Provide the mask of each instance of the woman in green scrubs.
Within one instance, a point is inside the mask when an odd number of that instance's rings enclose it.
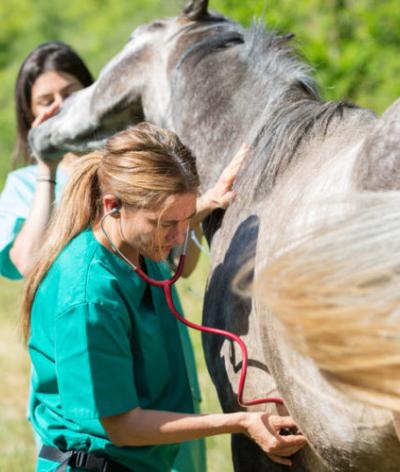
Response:
[[[28,279],[24,297],[23,318],[33,367],[30,418],[44,445],[39,455],[37,471],[70,470],[91,470],[165,472],[172,470],[181,443],[223,433],[244,433],[253,438],[275,462],[290,464],[289,457],[304,445],[305,439],[300,435],[279,436],[280,428],[295,426],[291,417],[276,417],[264,413],[196,414],[197,385],[190,368],[193,359],[186,329],[173,318],[160,289],[147,285],[112,248],[100,225],[101,216],[109,214],[104,221],[106,233],[116,247],[133,263],[154,278],[167,278],[169,274],[164,262],[172,247],[183,243],[187,228],[218,207],[226,207],[232,197],[231,187],[239,160],[235,160],[213,189],[197,199],[199,181],[193,156],[173,133],[149,124],[142,124],[117,134],[108,141],[105,149],[82,158],[68,182],[39,260]],[[193,464],[193,471],[204,471],[201,449]]]

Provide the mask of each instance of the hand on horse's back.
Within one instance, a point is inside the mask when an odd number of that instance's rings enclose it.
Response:
[[[210,189],[201,197],[203,206],[207,206],[211,211],[219,208],[226,209],[234,199],[236,194],[232,188],[240,168],[243,162],[251,153],[251,148],[248,144],[243,143],[232,159],[222,172],[215,185]]]
[[[218,180],[218,183],[221,183],[221,186],[225,186],[225,188],[229,190],[232,195],[230,201],[229,199],[228,204],[231,202],[235,195],[235,191],[230,191],[235,181],[241,166],[244,161],[251,155],[252,149],[250,145],[244,142],[226,167]]]

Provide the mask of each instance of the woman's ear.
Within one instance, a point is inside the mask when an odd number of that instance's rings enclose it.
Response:
[[[119,198],[112,194],[105,194],[102,199],[103,212],[106,213],[112,214],[113,217],[119,218],[120,216],[120,210],[122,206],[122,202]]]

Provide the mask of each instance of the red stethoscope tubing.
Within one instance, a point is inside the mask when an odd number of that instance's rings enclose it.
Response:
[[[174,275],[169,279],[161,280],[157,280],[150,277],[142,270],[134,265],[114,244],[108,235],[103,224],[106,217],[118,212],[120,208],[115,208],[103,216],[100,222],[101,229],[112,248],[143,280],[153,286],[162,288],[169,308],[171,312],[180,322],[193,329],[200,331],[223,336],[239,344],[242,355],[242,367],[239,380],[237,397],[239,405],[243,407],[267,403],[284,404],[283,400],[278,397],[270,397],[260,398],[248,401],[243,400],[243,396],[248,364],[248,352],[245,343],[235,334],[221,329],[208,327],[197,324],[187,320],[178,312],[175,306],[172,293],[172,285],[181,277],[184,267],[186,250],[188,239],[188,231],[185,240],[183,252],[180,257],[178,266]]]
[[[242,367],[238,387],[238,391],[237,396],[239,405],[244,407],[249,406],[268,403],[284,404],[283,400],[278,397],[272,397],[260,398],[248,401],[243,400],[243,396],[248,364],[248,354],[246,345],[240,337],[228,331],[199,325],[190,321],[185,319],[177,310],[174,303],[172,293],[172,286],[179,278],[182,274],[186,256],[182,254],[176,271],[172,278],[164,280],[156,280],[151,278],[143,271],[139,268],[135,267],[135,272],[145,281],[151,285],[162,288],[169,308],[171,312],[180,322],[193,329],[200,331],[223,336],[239,344],[242,355]]]

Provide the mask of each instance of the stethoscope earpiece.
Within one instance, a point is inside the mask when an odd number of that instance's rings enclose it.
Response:
[[[111,210],[108,214],[114,218],[120,218],[120,208],[122,207],[118,206],[120,207],[116,207]]]

